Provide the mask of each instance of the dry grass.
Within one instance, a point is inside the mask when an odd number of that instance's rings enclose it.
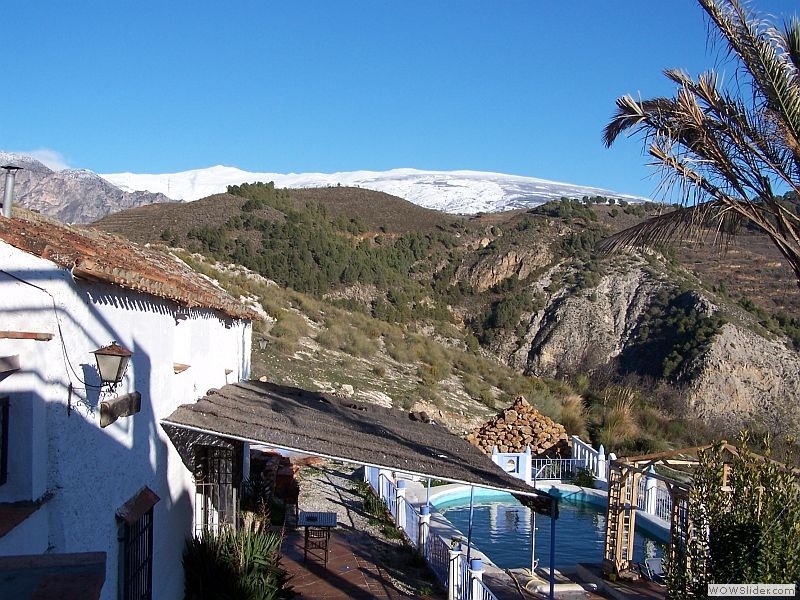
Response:
[[[297,341],[301,338],[309,335],[311,330],[304,315],[296,312],[284,309],[279,312],[276,316],[276,322],[270,330],[270,335],[276,338],[279,338],[285,341]]]
[[[603,444],[607,448],[613,448],[626,445],[640,432],[636,421],[635,410],[637,395],[636,391],[630,388],[613,386],[606,389],[602,406],[603,411],[600,429],[598,435],[598,442]]]
[[[588,439],[587,430],[587,414],[581,395],[573,394],[565,397],[562,403],[560,416],[558,422],[564,426],[569,435],[577,435],[584,439]]]

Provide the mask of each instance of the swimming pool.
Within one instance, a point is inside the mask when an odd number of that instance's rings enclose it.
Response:
[[[494,493],[490,495],[483,494],[474,501],[472,543],[497,566],[503,568],[531,568],[531,511],[507,493]],[[567,569],[578,563],[599,563],[602,559],[606,517],[605,508],[589,503],[572,501],[562,497],[559,501],[559,517],[556,521],[555,534],[555,569]],[[434,503],[436,508],[466,539],[469,526],[469,494],[465,497],[449,498]],[[550,568],[550,517],[536,514],[535,556],[541,567]],[[645,557],[660,556],[663,543],[655,536],[637,527],[634,540],[634,562],[643,561]]]

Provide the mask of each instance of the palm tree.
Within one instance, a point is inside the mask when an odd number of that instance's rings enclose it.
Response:
[[[605,129],[603,139],[608,147],[622,134],[640,134],[660,171],[662,189],[678,189],[682,201],[676,209],[619,233],[604,241],[604,248],[658,243],[711,226],[727,234],[747,222],[764,231],[788,261],[800,286],[800,89],[800,20],[796,15],[781,28],[754,15],[740,0],[697,0],[710,18],[710,29],[727,47],[727,56],[738,64],[730,87],[712,70],[693,78],[681,69],[665,70],[665,75],[678,86],[674,97],[637,100],[628,95],[616,100],[617,111]]]

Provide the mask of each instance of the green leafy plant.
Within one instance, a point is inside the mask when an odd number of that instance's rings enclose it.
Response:
[[[383,517],[385,513],[385,506],[380,498],[370,491],[365,493],[363,501],[363,506],[366,513],[378,517]]]
[[[800,581],[800,475],[796,471],[769,459],[770,440],[765,441],[767,456],[754,455],[748,448],[749,439],[746,433],[741,438],[738,450],[733,451],[721,444],[698,454],[699,464],[694,473],[689,495],[687,531],[691,533],[685,541],[675,546],[675,557],[665,567],[668,597],[681,599],[706,596],[708,583],[730,582],[741,583],[783,583]]]
[[[595,485],[595,478],[593,473],[589,468],[579,468],[569,483],[577,486],[594,489]]]
[[[282,600],[291,598],[295,595],[285,571],[280,567],[279,553],[281,538],[274,533],[268,531],[265,526],[258,525],[236,530],[224,528],[218,532],[207,530],[200,535],[188,539],[184,548],[182,561],[185,579],[184,600]]]

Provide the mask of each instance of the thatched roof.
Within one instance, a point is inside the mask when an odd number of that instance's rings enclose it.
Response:
[[[227,385],[218,390],[213,390],[194,404],[181,406],[161,422],[176,446],[187,444],[187,433],[208,439],[209,435],[261,444],[359,464],[370,465],[422,476],[525,494],[544,495],[506,473],[477,448],[438,425],[411,419],[406,412],[342,399],[332,395],[255,381]]]

